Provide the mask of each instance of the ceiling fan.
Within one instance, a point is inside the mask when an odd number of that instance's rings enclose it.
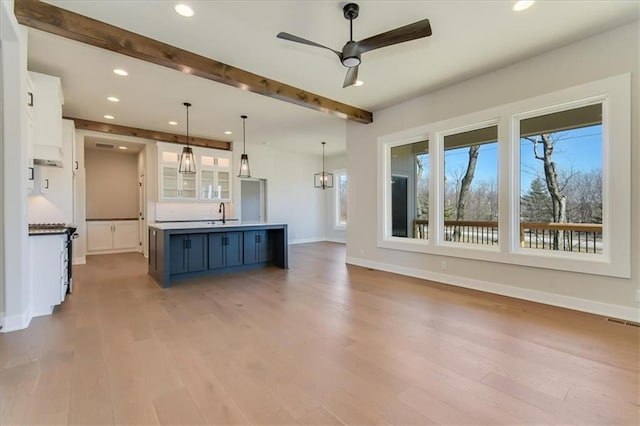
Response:
[[[340,59],[342,64],[348,69],[343,87],[353,86],[356,83],[358,74],[358,67],[361,62],[361,55],[366,52],[384,47],[430,36],[432,33],[428,18],[420,21],[385,32],[356,42],[353,39],[353,20],[358,17],[359,7],[356,3],[347,3],[343,8],[344,18],[350,21],[350,39],[343,47],[341,52],[322,45],[285,32],[281,32],[277,34],[277,38],[321,48],[329,50],[335,53]]]

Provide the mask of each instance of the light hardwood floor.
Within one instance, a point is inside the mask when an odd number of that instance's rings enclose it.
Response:
[[[614,424],[637,425],[639,421],[639,328],[609,322],[600,317],[345,265],[345,247],[331,242],[290,246],[290,270],[277,268],[176,282],[172,288],[160,289],[146,274],[146,260],[137,253],[88,257],[88,264],[75,267],[75,292],[51,316],[34,319],[27,330],[0,335],[1,378],[0,398],[1,424],[401,424],[405,425],[448,424]]]

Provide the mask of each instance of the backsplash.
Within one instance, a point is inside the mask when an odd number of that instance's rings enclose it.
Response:
[[[156,210],[156,221],[173,221],[196,220],[208,220],[221,218],[222,214],[218,213],[219,207],[219,203],[177,203],[159,202],[155,204]],[[227,218],[235,218],[233,208],[233,203],[225,203]]]

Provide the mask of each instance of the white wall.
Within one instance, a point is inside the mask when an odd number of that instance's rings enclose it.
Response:
[[[30,271],[27,262],[28,257],[27,186],[25,175],[27,168],[26,139],[26,35],[22,33],[13,14],[14,1],[0,1],[0,31],[2,79],[1,95],[2,109],[2,128],[1,133],[3,185],[2,189],[3,207],[2,217],[3,237],[3,278],[4,286],[3,311],[3,332],[19,329],[28,326],[31,317],[30,308],[31,293],[30,284]]]
[[[85,151],[86,195],[86,212],[88,220],[97,219],[133,219],[138,217],[138,155],[102,151],[89,149]]]
[[[348,262],[428,278],[459,285],[482,287],[487,290],[608,315],[639,320],[634,291],[640,287],[639,261],[640,257],[640,197],[638,189],[640,174],[640,144],[638,112],[640,95],[639,78],[639,26],[637,22],[543,54],[513,65],[379,111],[374,114],[375,121],[368,125],[347,123],[347,160],[349,176],[349,218],[349,226],[347,252]],[[628,72],[632,73],[632,205],[632,264],[631,279],[621,279],[463,259],[451,258],[378,248],[376,240],[378,207],[377,180],[377,138],[383,135],[458,116]],[[440,262],[446,259],[449,265],[445,275],[440,268]]]
[[[247,149],[252,177],[266,180],[267,222],[288,223],[288,237],[290,243],[296,243],[318,241],[324,240],[325,234],[325,225],[324,218],[325,208],[323,191],[315,188],[313,184],[313,174],[320,170],[322,166],[321,157],[296,153],[275,149],[268,145],[248,145]],[[241,217],[240,205],[241,207],[240,179],[234,178],[233,197],[236,208],[236,216]],[[232,172],[236,177],[240,160],[241,150],[234,149]]]
[[[330,189],[325,190],[325,234],[326,240],[336,242],[346,242],[346,231],[342,229],[335,229],[336,192],[338,188],[338,183],[335,175],[335,171],[341,169],[346,169],[347,165],[347,157],[345,152],[340,154],[326,157],[325,163],[325,167],[328,172],[334,173],[334,187]]]

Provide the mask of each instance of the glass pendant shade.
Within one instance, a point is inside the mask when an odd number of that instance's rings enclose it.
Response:
[[[322,171],[318,173],[314,174],[314,187],[323,189],[329,188],[333,188],[333,174],[325,171],[325,147],[326,142],[322,142],[323,153],[322,154]]]
[[[179,166],[179,173],[186,174],[195,174],[196,172],[194,157],[194,155],[191,147],[187,146],[188,147],[184,147],[180,157]]]
[[[238,177],[245,178],[249,178],[251,177],[249,163],[247,154],[242,154],[241,157],[240,164],[240,168]]]
[[[242,115],[241,117],[243,121],[243,154],[241,155],[240,166],[238,177],[241,178],[251,178],[249,163],[248,156],[246,153],[246,132],[245,125],[247,117],[246,115]]]
[[[183,150],[180,156],[178,172],[182,174],[196,174],[196,169],[194,155],[192,149],[189,145],[189,108],[191,104],[187,102],[183,103],[186,108],[186,145]]]

